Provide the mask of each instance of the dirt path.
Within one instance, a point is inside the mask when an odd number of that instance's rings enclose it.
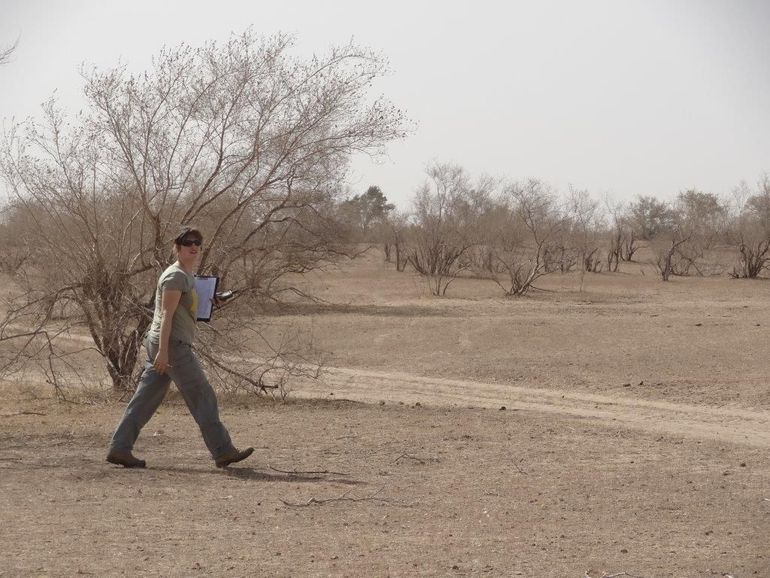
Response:
[[[443,406],[498,408],[505,406],[507,410],[526,410],[580,417],[621,427],[655,433],[680,435],[692,439],[734,443],[749,447],[770,448],[770,411],[756,410],[644,400],[631,397],[609,396],[502,384],[442,378],[430,378],[399,372],[387,372],[326,366],[321,381],[306,380],[295,385],[290,395],[306,398],[342,398],[369,403],[381,402]],[[90,343],[89,336],[69,335],[70,340]]]
[[[770,412],[642,400],[629,397],[616,397],[532,388],[502,384],[423,377],[402,373],[381,372],[337,367],[326,367],[322,382],[307,382],[297,386],[291,394],[302,397],[335,397],[370,403],[386,402],[424,405],[499,408],[505,406],[507,410],[526,410],[582,417],[623,427],[664,434],[673,434],[695,439],[727,442],[761,448],[770,448]]]

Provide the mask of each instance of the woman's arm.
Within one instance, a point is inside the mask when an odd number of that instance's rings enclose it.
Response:
[[[165,373],[168,367],[168,347],[172,326],[173,316],[181,299],[182,291],[168,289],[161,292],[161,315],[159,345],[159,349],[154,361],[154,366],[157,372],[161,374]]]

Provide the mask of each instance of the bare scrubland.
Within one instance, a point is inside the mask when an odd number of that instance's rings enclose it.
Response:
[[[541,278],[524,298],[503,298],[494,282],[471,278],[457,278],[445,298],[434,297],[423,278],[408,271],[399,274],[374,250],[356,261],[306,274],[296,282],[321,299],[263,311],[252,323],[274,341],[293,332],[308,355],[323,359],[323,379],[293,382],[286,403],[234,393],[222,395],[222,414],[237,444],[257,447],[253,459],[223,472],[215,469],[183,404],[173,395],[143,431],[135,452],[148,461],[148,470],[126,471],[103,462],[108,437],[122,410],[91,352],[78,353],[81,370],[93,366],[92,386],[68,391],[68,402],[57,401],[34,370],[2,383],[0,423],[0,576],[56,575],[271,576],[635,576],[639,577],[770,576],[770,387],[767,376],[770,294],[766,280],[674,276],[665,284],[643,255],[614,272],[553,274]]]

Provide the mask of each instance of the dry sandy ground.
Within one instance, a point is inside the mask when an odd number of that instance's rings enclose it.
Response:
[[[226,397],[222,414],[237,443],[258,448],[252,459],[225,472],[214,468],[185,408],[173,397],[147,426],[135,450],[150,463],[145,471],[127,471],[102,462],[107,439],[122,409],[121,402],[57,403],[30,387],[6,383],[0,390],[0,576],[88,575],[231,576],[582,576],[770,577],[770,387],[767,375],[767,329],[770,325],[770,294],[766,283],[743,283],[722,279],[679,279],[664,285],[642,269],[585,278],[557,276],[542,283],[549,291],[518,302],[499,299],[493,287],[469,280],[450,287],[450,299],[430,299],[416,277],[393,273],[374,258],[308,280],[329,302],[272,314],[262,320],[266,334],[294,328],[312,334],[328,365],[322,383],[296,383],[290,403]]]
[[[266,576],[583,576],[586,570],[635,576],[770,576],[768,537],[770,530],[770,464],[766,439],[742,442],[717,436],[665,433],[666,425],[628,429],[623,422],[532,410],[447,408],[407,405],[367,405],[354,402],[226,403],[222,415],[239,443],[257,446],[255,457],[224,472],[212,466],[190,417],[178,402],[167,404],[148,426],[137,448],[151,466],[145,471],[127,471],[102,462],[106,437],[120,410],[120,405],[68,405],[42,400],[17,400],[0,420],[0,497],[3,576],[57,575]]]

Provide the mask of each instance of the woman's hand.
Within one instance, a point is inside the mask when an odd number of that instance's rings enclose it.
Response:
[[[153,366],[156,371],[160,374],[165,374],[168,368],[171,367],[168,362],[168,352],[164,350],[159,350],[155,358]]]

